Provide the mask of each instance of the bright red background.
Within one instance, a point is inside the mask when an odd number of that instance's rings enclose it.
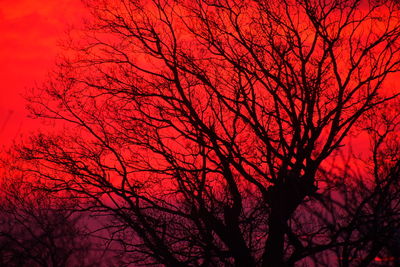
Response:
[[[82,15],[82,5],[79,0],[0,0],[0,147],[9,145],[17,138],[40,126],[36,122],[26,118],[25,101],[22,95],[28,89],[44,81],[47,74],[51,69],[57,56],[61,51],[59,44],[69,28],[80,26]]]
[[[46,80],[46,75],[51,70],[57,55],[62,51],[58,44],[62,41],[68,29],[81,26],[84,10],[80,0],[0,0],[0,148],[9,146],[15,140],[22,136],[27,136],[30,131],[40,127],[37,121],[28,119],[25,107],[25,101],[22,96],[26,90]],[[396,90],[399,75],[390,77],[384,90]],[[357,139],[357,149],[364,152],[369,145],[366,138]]]

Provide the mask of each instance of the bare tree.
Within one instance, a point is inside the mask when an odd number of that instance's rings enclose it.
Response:
[[[93,246],[90,240],[82,222],[82,217],[72,212],[74,205],[72,200],[65,199],[62,203],[52,199],[53,195],[42,191],[35,190],[27,183],[15,180],[11,182],[6,180],[2,184],[0,211],[0,266],[36,266],[51,267],[74,266],[98,266],[92,252]]]
[[[321,179],[324,162],[342,145],[355,124],[367,111],[398,95],[397,89],[384,90],[387,76],[399,71],[400,16],[398,6],[392,1],[329,0],[241,1],[230,0],[146,1],[94,1],[87,1],[93,20],[75,46],[75,56],[62,62],[51,80],[30,98],[32,114],[45,119],[60,120],[67,126],[61,133],[44,133],[31,138],[31,143],[20,149],[21,157],[33,163],[29,169],[33,179],[45,179],[48,190],[69,192],[87,203],[86,208],[112,215],[114,231],[111,239],[120,242],[131,256],[131,264],[162,264],[168,266],[278,266],[293,265],[322,251],[324,246],[317,249],[305,245],[289,224],[297,211],[306,216],[312,212],[297,208],[318,195],[318,190],[325,190],[316,181]],[[307,229],[307,223],[303,219],[296,229]],[[336,246],[344,249],[345,242]]]
[[[371,140],[372,156],[361,158],[350,152],[345,153],[341,158],[336,166],[332,166],[330,171],[325,171],[324,179],[319,182],[325,184],[315,197],[302,204],[291,219],[289,223],[295,251],[287,261],[295,263],[299,257],[310,266],[376,266],[399,266],[400,244],[399,234],[400,222],[400,166],[399,149],[400,117],[398,101],[391,107],[387,107],[384,111],[375,109],[368,119],[363,120],[363,128],[367,130]],[[304,253],[311,257],[305,257]]]

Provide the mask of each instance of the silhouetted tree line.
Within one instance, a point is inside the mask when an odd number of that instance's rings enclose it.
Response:
[[[68,205],[61,204],[55,205],[51,199],[51,197],[43,192],[36,192],[17,181],[12,181],[12,185],[2,184],[0,212],[0,266],[96,266],[87,264],[89,254],[90,244],[85,233],[79,224],[81,218],[73,214]]]
[[[48,264],[51,255],[67,265],[88,254],[90,243],[75,242],[96,231],[84,231],[79,226],[77,214],[87,214],[96,220],[103,251],[112,250],[120,259],[119,265],[134,266],[344,266],[370,266],[379,262],[399,267],[399,171],[399,121],[398,88],[391,86],[389,76],[400,71],[400,9],[395,1],[328,0],[238,1],[233,0],[141,1],[115,0],[87,0],[91,16],[82,32],[72,34],[68,46],[74,54],[60,62],[46,84],[34,90],[29,99],[31,115],[60,126],[37,134],[16,148],[16,157],[22,164],[14,166],[34,188],[58,200],[68,198],[75,206],[36,216],[54,226],[42,230],[40,225],[31,226],[45,236],[51,236],[55,245],[26,257],[43,257],[42,263]],[[371,153],[358,148],[357,140],[369,139]],[[13,209],[17,215],[25,210],[17,204]],[[23,239],[35,240],[24,229]],[[71,245],[55,252],[65,241]],[[72,234],[63,236],[64,226]],[[5,251],[4,260],[14,254]]]

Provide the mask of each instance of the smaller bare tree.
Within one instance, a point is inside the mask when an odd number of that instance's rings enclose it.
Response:
[[[74,202],[69,199],[58,200],[52,192],[39,191],[34,188],[32,183],[25,182],[14,180],[18,177],[14,176],[12,182],[5,179],[2,184],[2,189],[0,199],[0,266],[39,266],[43,267],[88,266],[98,266],[98,262],[94,259],[92,249],[94,248],[86,230],[84,216],[74,213]]]
[[[333,165],[320,176],[321,190],[299,208],[290,222],[288,248],[294,251],[288,261],[289,265],[303,262],[313,266],[399,266],[400,242],[400,122],[399,103],[397,101],[383,111],[376,109],[372,111],[368,119],[363,121],[363,131],[367,131],[371,142],[371,155],[362,157],[355,152],[349,151],[338,156],[337,164]]]

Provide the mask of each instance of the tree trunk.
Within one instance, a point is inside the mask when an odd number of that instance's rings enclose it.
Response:
[[[283,267],[284,248],[284,244],[285,228],[286,221],[283,217],[282,210],[278,207],[272,208],[269,224],[269,235],[266,243],[265,252],[263,256],[263,267]]]
[[[271,210],[270,216],[268,224],[269,234],[267,239],[262,261],[262,267],[280,267],[285,266],[284,257],[285,231],[286,233],[287,222],[293,213],[302,202],[306,196],[315,191],[316,189],[312,182],[313,180],[298,179],[286,179],[285,183],[277,184],[269,188],[269,193],[267,201],[270,206]]]

